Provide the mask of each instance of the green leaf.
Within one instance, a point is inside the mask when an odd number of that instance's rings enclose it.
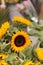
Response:
[[[40,37],[39,35],[39,40],[42,41],[43,41],[43,35],[41,35]]]
[[[13,26],[14,25],[13,23],[10,27],[9,32],[7,32],[8,36],[10,33],[11,36],[17,32],[19,31],[17,27]]]
[[[17,32],[18,32],[18,29],[15,27],[14,26],[14,31]]]
[[[14,60],[17,56],[17,54],[16,53],[12,53],[8,56],[9,57],[4,60],[9,61],[10,61]]]
[[[37,40],[33,46],[33,50],[34,50],[39,46],[40,42],[40,40],[38,38]]]
[[[2,43],[0,43],[0,54],[2,51]]]
[[[3,52],[3,48],[4,49],[6,45],[2,43],[0,43],[0,50],[1,48],[0,52],[2,50]]]
[[[34,22],[32,22],[30,26],[32,28],[33,28],[37,30],[41,30],[41,29],[38,23]]]
[[[20,65],[21,62],[18,60],[17,61],[13,60],[13,65]]]
[[[36,54],[35,49],[33,49],[32,53],[33,51],[33,58],[36,57],[37,59],[37,52]]]
[[[39,47],[43,48],[43,42],[42,40],[39,46]]]
[[[25,59],[25,55],[21,52],[19,52],[19,57],[24,60]]]
[[[42,34],[40,32],[34,29],[33,29],[27,33],[30,34],[32,36],[40,36]]]
[[[4,52],[8,52],[11,46],[12,45],[8,43],[7,45],[5,44],[6,45],[4,49],[3,50]]]
[[[24,56],[25,54],[26,59],[31,59],[32,57],[32,47],[27,47],[23,52]]]
[[[42,30],[43,30],[43,24],[41,24],[39,25]]]

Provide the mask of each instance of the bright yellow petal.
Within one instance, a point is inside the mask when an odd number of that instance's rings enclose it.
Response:
[[[4,59],[8,57],[8,55],[6,54],[1,53],[0,56],[0,58]]]
[[[33,65],[35,64],[31,61],[26,61],[28,62],[24,62],[23,65]]]
[[[0,65],[8,65],[8,63],[3,60],[0,60]]]
[[[3,36],[7,31],[10,26],[9,22],[8,21],[3,24],[2,25],[0,29],[0,40]]]
[[[37,56],[39,60],[43,60],[43,49],[41,48],[37,48],[36,50]]]
[[[14,3],[16,3],[20,0],[14,0]]]
[[[20,22],[29,26],[31,23],[31,21],[19,16],[15,16],[12,21],[19,22]]]

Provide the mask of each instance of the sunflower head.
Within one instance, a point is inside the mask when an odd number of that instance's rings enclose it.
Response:
[[[33,65],[35,64],[31,61],[26,61],[28,62],[24,62],[23,65]]]
[[[8,21],[6,21],[6,22],[2,24],[1,28],[5,28],[5,29],[10,27],[10,25]]]
[[[8,63],[3,60],[0,60],[0,65],[8,65]]]
[[[14,4],[15,3],[19,2],[19,0],[14,0]]]
[[[12,50],[18,51],[16,52],[22,51],[28,46],[31,44],[31,43],[29,35],[27,35],[27,33],[22,31],[20,32],[21,31],[18,32],[12,36],[11,45]]]
[[[36,51],[38,59],[43,61],[43,49],[41,48],[37,48]]]
[[[19,16],[15,16],[12,21],[19,22],[28,26],[31,24],[31,21]]]
[[[8,21],[4,23],[3,23],[0,29],[0,40],[3,36],[7,31],[10,26],[10,25]]]
[[[1,53],[0,56],[0,58],[4,59],[8,57],[8,55],[6,54]]]

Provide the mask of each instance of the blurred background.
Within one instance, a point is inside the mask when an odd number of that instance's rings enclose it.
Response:
[[[31,16],[31,14],[35,16],[32,17],[39,18],[39,19],[43,20],[43,0],[23,0],[23,1],[28,1],[28,3],[27,4],[28,4],[28,8],[25,8],[29,10],[29,9],[31,10],[31,12],[29,12],[30,14],[29,15]],[[10,15],[10,19],[12,19],[16,15],[22,16],[19,11],[17,11],[16,6],[15,6],[17,3],[21,3],[22,0],[0,0],[0,10],[4,10],[4,8],[8,8],[9,9],[9,12],[10,14],[9,15]],[[22,8],[22,6],[20,8]],[[23,3],[24,3],[24,2]],[[24,5],[24,4],[23,4]],[[26,6],[27,6],[27,5]],[[31,9],[30,8],[31,8]]]

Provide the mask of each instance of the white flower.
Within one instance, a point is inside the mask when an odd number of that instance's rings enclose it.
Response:
[[[34,17],[33,17],[30,19],[37,23],[38,22],[38,18]]]

